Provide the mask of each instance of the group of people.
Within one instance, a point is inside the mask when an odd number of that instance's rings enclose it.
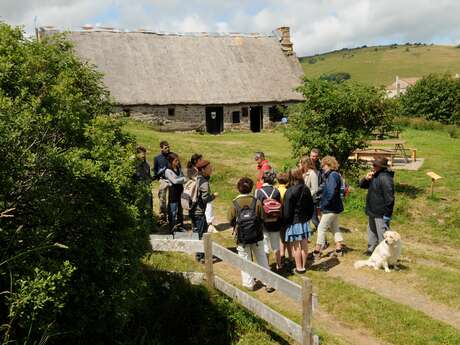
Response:
[[[343,199],[349,190],[338,170],[340,166],[334,157],[326,156],[321,159],[319,149],[312,149],[310,155],[302,157],[296,167],[287,172],[276,173],[263,152],[257,152],[254,159],[257,165],[256,181],[248,177],[241,177],[238,181],[236,187],[238,194],[229,206],[228,221],[233,227],[238,254],[242,257],[250,260],[254,259],[259,265],[269,269],[269,255],[273,252],[277,270],[292,269],[299,274],[305,273],[308,259],[317,260],[328,245],[326,235],[328,231],[333,234],[335,245],[333,255],[343,256],[344,240],[339,224],[339,216],[344,210]],[[183,199],[185,195],[191,203],[188,211],[193,231],[197,232],[200,239],[213,223],[212,202],[219,194],[211,192],[210,179],[212,172],[211,163],[199,154],[195,154],[190,158],[185,173],[182,169],[178,155],[170,151],[169,144],[164,140],[160,144],[160,154],[155,157],[152,178],[143,147],[138,147],[139,163],[136,178],[144,181],[154,179],[160,180],[158,196],[160,203],[160,220],[167,222],[171,232],[184,231]],[[368,190],[366,202],[366,213],[368,217],[368,247],[365,254],[370,255],[374,249],[383,239],[383,233],[389,229],[394,203],[393,173],[388,166],[388,161],[384,158],[377,158],[373,164],[373,170],[359,181],[359,186]],[[254,289],[255,281],[247,272],[241,272],[243,285],[246,289]],[[308,254],[308,244],[314,231],[317,231],[316,242],[311,258]],[[203,253],[197,253],[197,260],[203,261]],[[189,182],[196,190],[189,194]],[[266,285],[266,291],[271,292],[273,288]]]
[[[182,202],[184,191],[184,185],[189,181],[194,181],[194,196],[193,205],[188,209],[193,231],[198,233],[200,240],[210,226],[215,232],[213,223],[214,217],[212,202],[218,196],[217,192],[211,192],[210,183],[209,181],[212,174],[212,164],[207,160],[205,160],[201,154],[193,154],[187,164],[187,168],[184,172],[178,154],[171,152],[169,143],[163,140],[160,144],[160,153],[154,158],[153,175],[151,177],[150,167],[146,159],[146,149],[140,145],[137,149],[138,157],[138,164],[135,179],[149,184],[153,180],[159,180],[158,198],[160,206],[159,209],[159,220],[161,224],[167,224],[170,233],[181,232],[186,231],[184,224],[184,212]],[[203,254],[198,252],[197,259],[202,260]],[[150,208],[151,210],[152,201],[150,197]],[[148,213],[145,217],[149,217]]]

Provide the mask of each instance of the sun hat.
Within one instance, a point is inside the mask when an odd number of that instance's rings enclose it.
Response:
[[[210,164],[210,162],[206,160],[201,160],[196,164],[196,168],[199,169],[203,169]]]

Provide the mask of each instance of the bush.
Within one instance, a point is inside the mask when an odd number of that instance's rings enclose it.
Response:
[[[293,105],[288,108],[289,120],[285,134],[291,143],[293,156],[298,157],[307,153],[314,147],[319,148],[323,155],[329,154],[336,157],[344,170],[350,170],[351,166],[347,159],[354,150],[366,147],[366,141],[371,133],[378,128],[391,129],[393,120],[392,113],[389,108],[389,104],[385,99],[383,90],[378,88],[359,83],[348,81],[341,83],[333,83],[321,80],[306,80],[299,90],[305,96],[305,102]]]
[[[134,163],[133,158],[135,144],[132,138],[122,132],[120,122],[108,116],[111,106],[108,91],[103,87],[101,75],[75,57],[71,46],[63,36],[54,36],[41,42],[26,39],[20,29],[0,23],[0,157],[0,214],[0,254],[3,259],[0,265],[0,308],[1,338],[12,343],[37,343],[53,334],[61,334],[58,343],[101,343],[115,339],[132,311],[139,284],[139,258],[144,254],[147,243],[146,232],[139,227],[136,201],[146,190],[133,182]]]
[[[443,123],[449,123],[453,124],[460,123],[460,79],[456,79],[446,75],[431,74],[419,80],[414,86],[407,89],[406,93],[400,97],[401,107],[401,111],[403,115],[412,116],[422,116],[429,120],[439,121]]]

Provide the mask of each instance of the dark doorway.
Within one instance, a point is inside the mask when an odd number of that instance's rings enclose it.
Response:
[[[224,123],[223,120],[223,107],[206,107],[206,129],[208,133],[214,134],[218,134],[222,132]]]
[[[263,127],[263,107],[261,106],[252,106],[254,107],[250,107],[250,128],[252,132],[260,132]]]
[[[236,124],[240,123],[240,111],[233,111],[232,114],[232,123]]]

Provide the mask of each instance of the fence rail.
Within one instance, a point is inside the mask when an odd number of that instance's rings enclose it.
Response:
[[[204,234],[203,240],[184,240],[158,239],[152,234],[150,241],[153,251],[174,251],[190,253],[205,252],[205,273],[206,281],[209,287],[217,289],[238,302],[266,321],[298,342],[303,345],[319,344],[318,337],[312,335],[312,327],[313,305],[316,305],[312,291],[311,281],[307,278],[303,278],[302,285],[293,282],[269,270],[243,258],[212,240],[210,234]],[[287,318],[245,292],[227,282],[221,277],[215,276],[213,268],[213,255],[218,258],[250,274],[256,278],[273,287],[295,301],[301,302],[302,312],[302,321],[300,325]]]

